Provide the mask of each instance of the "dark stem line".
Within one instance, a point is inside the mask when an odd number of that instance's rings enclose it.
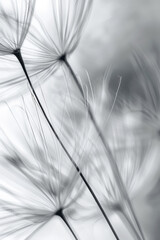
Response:
[[[30,79],[25,66],[21,53],[20,49],[17,49],[13,54],[15,55],[19,62],[24,72],[29,84],[31,90],[42,112],[50,128],[54,134],[61,146],[64,151],[69,159],[72,163],[76,170],[79,174],[81,178],[97,204],[100,210],[106,221],[110,227],[113,233],[113,234],[117,240],[120,240],[111,223],[105,212],[100,203],[94,192],[91,187],[88,183],[85,177],[78,166],[75,162],[72,157],[69,153],[61,140],[58,135],[48,117],[39,99]]]
[[[67,227],[68,228],[75,239],[76,240],[78,240],[78,238],[75,233],[68,221],[64,215],[63,211],[61,210],[59,210],[56,214],[57,216],[61,218]]]
[[[120,187],[118,188],[122,191],[124,199],[126,199],[127,205],[128,203],[129,211],[130,211],[137,226],[141,235],[142,239],[145,240],[145,238],[138,220],[136,216],[131,202],[125,187],[123,181],[119,172],[118,167],[116,163],[109,147],[105,140],[103,135],[98,125],[91,109],[90,105],[87,100],[84,94],[83,89],[74,71],[68,61],[66,57],[64,57],[63,60],[65,64],[73,78],[85,102],[89,116],[100,138],[105,150],[109,161],[112,168],[113,173],[118,186]]]
[[[117,240],[120,240],[115,230],[112,225],[112,224],[109,219],[100,203],[94,192],[91,187],[88,183],[86,179],[82,173],[80,173],[80,175],[86,185],[88,189],[92,195],[95,201],[104,217],[110,228],[113,234]]]

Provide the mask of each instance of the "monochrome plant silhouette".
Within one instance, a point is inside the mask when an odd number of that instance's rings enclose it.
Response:
[[[53,125],[47,115],[37,95],[31,82],[24,63],[20,50],[18,48],[18,51],[15,51],[14,54],[16,56],[20,63],[28,80],[29,85],[33,94],[49,125],[66,154],[75,167],[80,176],[81,177],[94,198],[100,209],[111,229],[117,240],[118,239],[119,239],[111,223],[100,204],[96,196],[86,180],[80,169],[68,152],[60,138],[55,130]],[[71,36],[71,41],[69,37],[68,39],[70,40],[64,39],[65,44],[68,40],[68,47],[70,52],[72,52],[75,48],[78,43],[81,31],[84,24],[87,13],[91,5],[92,1],[88,1],[86,4],[85,9],[84,6],[78,1],[73,1],[73,6],[74,6],[73,10],[73,15],[71,19],[73,22],[73,16],[77,16],[77,22],[75,21],[78,24],[73,27],[73,36]],[[60,22],[60,26],[58,26],[59,22],[56,22],[57,33],[58,37],[61,37],[58,35],[59,31],[64,31],[64,35],[66,32],[66,38],[71,31],[71,28],[67,33],[68,25],[70,22],[69,17],[71,5],[69,3],[68,10],[66,17],[66,26],[65,30],[61,30],[63,29],[63,23]],[[46,43],[46,46],[42,46],[44,41],[42,37],[42,44],[38,42],[38,46],[42,47],[43,51],[47,49],[49,49]],[[65,55],[63,56],[59,56],[56,60],[56,61],[60,62],[65,60],[66,56]],[[63,7],[61,1],[58,1],[57,3],[60,10],[58,12],[62,11]],[[51,38],[52,47],[57,48],[55,43],[54,42],[51,37],[49,37],[49,41]],[[66,47],[61,45],[63,45],[63,41],[61,41],[60,48],[61,46],[61,53],[64,49]],[[47,56],[46,56],[48,59],[48,51],[50,54],[51,50],[47,51]],[[32,41],[34,41],[34,39],[37,39],[34,34],[34,37]],[[55,62],[55,61],[54,57],[53,60],[53,67]],[[48,38],[48,34],[46,30],[45,33]],[[42,56],[44,56],[43,52],[39,54]],[[60,41],[61,39],[59,38]]]
[[[78,172],[79,172],[81,177],[96,201],[100,208],[102,212],[110,226],[117,239],[118,239],[118,237],[115,232],[110,222],[100,205],[97,199],[92,190],[85,179],[85,178],[82,173],[81,173],[79,168],[74,161],[70,155],[62,142],[56,132],[45,111],[36,93],[29,76],[26,69],[23,58],[22,56],[20,47],[21,47],[20,43],[22,44],[24,40],[23,38],[23,41],[20,41],[19,45],[15,46],[16,48],[11,51],[7,51],[8,54],[12,54],[15,55],[19,62],[24,72],[29,84],[31,91],[35,98],[47,121],[51,129],[55,135],[57,139],[61,145],[63,149],[66,153],[69,158],[75,167],[77,171]],[[82,17],[81,23],[79,27],[79,31],[77,32],[77,25],[75,25],[75,32],[74,34],[77,42],[79,35],[76,33],[80,33],[82,25],[83,25],[85,18],[85,14],[84,16],[80,16],[79,14],[79,17]],[[80,7],[81,5],[80,14],[84,13],[83,12],[83,9],[81,4]],[[20,20],[16,18],[18,14],[17,13],[14,20],[12,21],[18,21]],[[20,22],[17,27],[17,31],[19,31],[19,27],[22,23]],[[74,49],[76,44],[73,44],[73,45],[70,50],[70,51]],[[76,1],[74,5],[78,7],[77,9],[79,10],[79,6],[78,5]],[[6,14],[5,13],[6,19],[10,18],[11,17]],[[18,13],[18,9],[19,10],[17,5],[15,10]],[[72,39],[71,42],[69,40],[69,45],[72,45]],[[33,14],[34,7],[33,5],[32,8],[32,12]],[[77,24],[79,24],[79,18],[77,20]],[[28,30],[29,27],[30,25],[29,23],[27,30]],[[30,18],[29,20],[31,20],[32,16],[32,14]],[[26,32],[24,36],[25,37],[27,33],[28,32]]]
[[[1,21],[0,36],[0,55],[4,55],[13,54],[17,49],[21,49],[29,29],[34,11],[35,4],[35,0],[22,0],[18,1],[8,0],[0,4],[0,17]]]
[[[57,37],[53,34],[48,33],[45,27],[43,27],[43,33],[46,33],[47,39],[43,39],[40,43],[38,34],[31,34],[31,40],[34,44],[38,46],[40,50],[38,51],[36,55],[43,56],[46,54],[46,57],[48,57],[48,53],[53,52],[53,56],[49,53],[49,60],[48,62],[50,67],[50,61],[54,69],[57,63],[62,63],[69,73],[71,77],[74,81],[86,105],[88,112],[88,114],[99,136],[104,147],[109,160],[112,167],[112,171],[114,172],[117,183],[122,189],[122,193],[127,200],[128,206],[139,229],[143,239],[144,237],[139,225],[138,221],[135,215],[134,210],[120,175],[115,161],[110,151],[107,143],[96,121],[96,119],[93,113],[89,103],[86,98],[82,87],[76,74],[68,61],[68,56],[75,48],[78,42],[76,40],[74,45],[73,43],[73,48],[70,49],[70,44],[68,44],[68,49],[67,47],[68,39],[74,39],[75,36],[74,31],[72,33],[72,25],[70,25],[70,21],[74,19],[70,19],[70,15],[72,12],[68,7],[66,11],[65,7],[61,1],[58,1],[58,11],[53,13],[54,18],[56,26],[57,33]],[[78,8],[78,10],[81,9],[80,13],[75,16],[80,17],[84,15],[82,10],[84,8]],[[82,28],[78,26],[77,28],[79,31],[78,38]],[[72,10],[76,13],[77,8],[76,8]],[[46,46],[48,47],[46,52]],[[60,45],[60,51],[58,50]],[[83,21],[78,21],[81,23]],[[91,1],[88,2],[91,4]],[[64,16],[64,18],[61,17]]]
[[[4,179],[7,179],[9,186],[6,187],[3,180],[0,186],[1,195],[0,208],[5,217],[1,219],[1,227],[2,227],[0,235],[2,239],[21,230],[25,230],[25,228],[29,228],[33,229],[30,235],[24,239],[30,239],[41,227],[55,216],[60,217],[67,226],[75,239],[79,239],[65,216],[65,211],[77,203],[78,207],[78,200],[84,191],[84,185],[77,172],[73,166],[66,161],[64,154],[59,153],[61,147],[53,140],[48,142],[48,138],[44,136],[44,128],[37,110],[34,120],[23,98],[23,105],[18,107],[18,113],[21,115],[25,125],[25,132],[21,127],[20,120],[16,119],[15,114],[8,104],[7,106],[9,114],[13,121],[14,128],[17,128],[17,132],[20,137],[20,141],[24,142],[23,149],[16,147],[12,139],[8,137],[5,131],[1,128],[1,152],[2,172],[4,167],[4,166],[9,168],[4,175]],[[13,173],[17,174],[15,179],[11,181]],[[7,200],[3,199],[3,194],[7,194]],[[11,224],[9,229],[6,224]],[[73,209],[69,212],[74,214]],[[21,190],[19,193],[16,189]]]
[[[80,201],[85,195],[87,191],[94,202],[93,215],[86,217],[91,218],[100,210],[114,238],[120,240],[120,235],[110,218],[112,213],[116,213],[128,230],[133,239],[146,240],[143,230],[135,211],[133,202],[148,180],[147,171],[148,159],[153,159],[152,150],[152,140],[159,137],[159,99],[160,94],[159,87],[159,67],[157,62],[150,58],[139,48],[132,45],[130,53],[130,58],[139,79],[141,95],[126,100],[123,94],[119,97],[122,86],[124,92],[128,90],[122,74],[118,74],[114,80],[112,74],[114,70],[114,59],[107,67],[103,79],[95,83],[96,76],[91,77],[86,68],[82,77],[69,59],[71,55],[75,55],[87,23],[88,17],[94,5],[94,0],[47,0],[43,6],[48,8],[46,14],[39,14],[36,8],[40,1],[32,0],[5,0],[0,3],[0,58],[11,63],[18,63],[22,72],[20,76],[15,74],[7,79],[2,75],[0,82],[1,90],[5,89],[5,95],[10,100],[9,91],[13,87],[15,104],[6,102],[6,98],[0,97],[1,104],[0,135],[0,171],[1,175],[0,186],[0,239],[12,239],[22,233],[23,239],[30,240],[46,224],[54,217],[59,217],[66,226],[74,239],[78,240],[80,235],[72,226],[68,218],[73,218],[81,209],[86,210],[87,204],[81,205]],[[125,126],[126,119],[122,117],[125,107],[134,114],[138,114],[144,122],[138,123],[133,131],[131,125]],[[41,86],[42,82],[51,83],[52,87],[44,94]],[[29,95],[24,95],[24,91],[27,85]],[[4,121],[3,109],[7,112],[7,117]],[[56,81],[61,82],[62,86],[58,85],[52,86]],[[49,95],[52,95],[52,100],[48,103]],[[11,72],[8,67],[5,72]],[[121,111],[121,116],[117,118]]]

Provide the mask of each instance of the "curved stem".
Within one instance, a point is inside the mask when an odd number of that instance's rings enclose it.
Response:
[[[100,203],[94,192],[91,187],[88,183],[85,177],[78,166],[69,153],[61,140],[58,135],[52,124],[47,115],[38,97],[27,72],[23,59],[21,53],[20,49],[17,49],[13,54],[15,55],[19,62],[24,72],[29,84],[31,90],[46,120],[50,128],[54,134],[61,146],[64,151],[69,159],[71,161],[77,172],[80,176],[89,191],[97,204],[101,212],[111,229],[113,234],[117,240],[120,240],[111,223],[105,212]]]
[[[66,225],[67,227],[68,228],[75,239],[76,240],[78,240],[78,238],[75,233],[68,221],[64,215],[63,211],[61,210],[59,210],[56,214],[57,216],[61,218]]]
[[[98,125],[91,109],[90,105],[87,100],[85,96],[81,85],[78,80],[78,79],[71,66],[65,57],[63,60],[77,86],[86,104],[88,113],[91,120],[100,138],[103,145],[109,161],[114,175],[115,179],[120,191],[120,194],[121,192],[124,199],[125,199],[128,206],[130,212],[139,230],[141,236],[143,240],[145,240],[145,238],[138,220],[135,214],[135,212],[129,197],[125,187],[118,168],[114,158],[108,144],[107,143]]]

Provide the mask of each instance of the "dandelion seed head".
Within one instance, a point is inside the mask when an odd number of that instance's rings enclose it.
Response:
[[[92,0],[83,1],[75,0],[67,1],[58,0],[54,1],[50,0],[49,2],[50,6],[47,13],[48,17],[50,21],[45,23],[39,16],[35,15],[33,27],[30,32],[28,36],[28,43],[30,46],[30,48],[24,46],[24,55],[26,63],[31,71],[36,71],[40,73],[46,71],[45,77],[54,72],[76,48],[78,44],[90,9],[92,4]]]
[[[34,119],[23,101],[22,107],[18,108],[19,115],[22,115],[22,120],[24,120],[24,129],[21,128],[20,123],[20,119],[16,119],[11,109],[9,110],[13,123],[12,123],[17,129],[17,142],[19,134],[21,137],[22,148],[20,144],[14,144],[14,140],[7,133],[4,128],[0,128],[1,132],[1,139],[0,143],[1,153],[0,159],[1,163],[0,168],[1,173],[0,190],[0,210],[2,214],[1,225],[1,231],[0,236],[3,237],[16,233],[22,229],[33,229],[43,224],[51,219],[61,209],[64,211],[70,208],[73,204],[77,202],[80,196],[83,194],[84,188],[75,169],[62,152],[58,143],[48,136],[44,135],[44,130],[42,122],[39,117],[39,112],[35,113],[35,117]],[[8,229],[8,224],[10,224],[10,229]],[[36,117],[38,121],[34,121]],[[7,215],[7,218],[3,217]]]
[[[0,35],[0,55],[5,55],[12,54],[16,49],[20,49],[21,48],[24,41],[28,32],[31,23],[33,12],[34,12],[35,0],[17,0],[15,1],[11,0],[7,0],[0,3],[0,18],[1,22]]]

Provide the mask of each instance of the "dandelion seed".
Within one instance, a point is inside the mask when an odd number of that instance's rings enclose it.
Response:
[[[10,0],[6,0],[4,3],[4,1],[0,3],[0,18],[1,22],[0,35],[0,55],[6,55],[11,54],[18,49],[20,49],[22,46],[27,34],[31,23],[33,12],[34,12],[35,0],[14,0],[16,1]]]
[[[110,159],[110,163],[115,176],[115,179],[117,179],[117,183],[119,187],[123,188],[123,192],[128,201],[128,205],[133,216],[134,217],[138,227],[139,227],[139,225],[129,198],[126,191],[118,169],[107,143],[105,140],[101,130],[98,125],[89,103],[88,103],[83,91],[83,88],[79,82],[78,78],[73,69],[69,63],[67,59],[68,55],[67,52],[64,52],[65,48],[64,43],[64,38],[65,34],[67,31],[67,25],[63,24],[63,19],[61,14],[63,13],[63,6],[59,0],[59,14],[57,17],[56,21],[57,25],[58,37],[59,42],[62,51],[60,52],[59,53],[58,51],[59,49],[55,42],[54,38],[54,34],[50,39],[50,34],[47,34],[47,31],[43,27],[43,31],[48,38],[49,35],[49,39],[48,43],[50,40],[52,44],[52,48],[51,46],[47,44],[45,38],[41,43],[38,38],[33,35],[32,36],[32,40],[35,45],[39,47],[41,53],[42,50],[42,56],[44,56],[44,52],[46,51],[46,46],[48,46],[47,49],[47,58],[49,52],[53,52],[52,63],[54,63],[52,65],[55,69],[55,63],[61,63],[63,63],[65,68],[66,68],[73,79],[85,103],[86,103],[88,114],[95,128],[96,132],[97,132],[106,151],[106,153],[109,159]],[[55,56],[53,55],[57,55],[57,52],[59,55],[55,62]],[[118,237],[115,232],[116,231],[113,231],[116,238],[118,239]],[[142,238],[144,239],[143,233],[141,231]],[[68,17],[66,23],[68,24]],[[104,215],[104,213],[103,209],[101,209],[103,213]],[[67,16],[69,16],[69,13],[67,13]],[[51,55],[49,53],[49,59]],[[50,60],[48,62],[50,65]],[[109,224],[111,228],[112,228],[110,224]],[[75,46],[77,45],[72,45]]]
[[[76,163],[73,159],[72,157],[68,152],[66,148],[63,143],[59,137],[52,124],[43,107],[38,97],[31,81],[27,71],[26,68],[21,52],[21,48],[17,48],[12,51],[12,54],[14,54],[18,60],[22,68],[27,79],[28,83],[30,87],[30,89],[36,100],[48,124],[48,125],[60,144],[65,153],[72,163],[74,167],[79,174],[79,175],[83,180],[85,184],[88,188],[92,194],[93,196],[94,194],[92,191],[80,169]],[[96,199],[96,196],[93,197]],[[33,10],[32,8],[32,12],[33,14]],[[96,201],[98,201],[97,199]],[[18,29],[19,31],[19,28]]]
[[[64,52],[65,48],[65,44],[67,43],[66,48],[68,47],[68,53],[71,53],[75,48],[78,43],[79,37],[81,33],[83,25],[92,1],[87,0],[83,6],[81,1],[73,1],[71,6],[71,2],[67,2],[68,6],[66,15],[65,16],[65,22],[63,25],[62,16],[58,16],[60,17],[56,23],[57,35],[60,41],[60,47],[61,54],[57,55],[57,51],[58,47],[57,47],[53,37],[48,33],[41,23],[43,31],[45,38],[39,38],[37,34],[31,34],[31,40],[34,44],[34,45],[39,47],[40,51],[37,55],[40,60],[40,62],[44,64],[45,55],[48,61],[45,61],[45,65],[49,63],[48,67],[42,68],[41,72],[45,71],[47,68],[47,72],[54,72],[55,62],[61,63],[63,60],[67,65],[67,62],[65,61],[66,57]],[[96,196],[89,185],[86,179],[80,170],[79,166],[75,162],[71,155],[68,152],[66,148],[63,143],[59,137],[45,111],[37,95],[29,78],[22,56],[20,52],[16,52],[15,54],[21,64],[27,78],[33,94],[46,120],[52,131],[55,135],[60,144],[77,171],[95,200],[102,212],[107,222],[111,228],[117,240],[119,239],[112,226],[109,220],[101,206]],[[63,5],[61,0],[56,2],[59,10],[58,13],[62,13]],[[70,18],[70,8],[73,7],[73,17],[71,14],[71,21]],[[71,24],[74,20],[76,25]],[[37,67],[41,69],[41,64]],[[69,33],[72,35],[68,37]],[[74,17],[76,17],[76,22],[74,18]],[[63,28],[65,25],[65,31]],[[61,37],[64,38],[62,41]],[[73,30],[73,35],[71,34]],[[47,36],[47,41],[45,40]],[[36,68],[34,66],[34,71]],[[71,27],[71,29],[67,28]],[[54,55],[56,55],[56,59]],[[44,79],[44,74],[43,77]]]
[[[28,36],[29,48],[24,49],[24,54],[26,65],[29,70],[31,74],[42,73],[42,78],[46,79],[57,70],[60,65],[65,61],[66,57],[73,53],[78,45],[86,20],[92,4],[92,0],[83,1],[77,0],[68,0],[64,1],[60,0],[53,1],[51,0],[51,9],[48,9],[48,15],[47,17],[51,19],[48,24],[44,23],[37,15],[35,18],[35,27],[31,28],[30,32]]]
[[[19,231],[25,231],[26,228],[31,229],[30,237],[42,226],[55,216],[59,216],[68,227],[75,239],[78,239],[74,231],[70,225],[65,215],[65,211],[71,207],[72,207],[72,213],[77,210],[72,205],[76,204],[84,191],[84,186],[74,167],[66,161],[64,154],[61,153],[59,144],[54,141],[53,142],[52,146],[47,144],[47,136],[44,136],[44,130],[41,122],[39,116],[37,116],[37,120],[32,118],[31,114],[25,106],[20,109],[20,113],[24,116],[27,131],[22,130],[18,120],[15,121],[14,113],[9,108],[13,122],[18,129],[19,134],[22,138],[21,142],[25,143],[22,148],[17,146],[1,127],[1,171],[2,175],[0,183],[0,210],[2,214],[1,223],[1,230],[0,235],[1,239],[15,234]],[[8,229],[8,223],[10,227]]]
[[[34,11],[36,0],[8,0],[0,2],[0,19],[1,23],[0,32],[0,51],[1,61],[6,59],[11,63],[15,64],[14,59],[12,59],[12,55],[17,55],[20,51],[23,45],[29,30],[31,24],[32,18]],[[1,90],[1,95],[8,99],[14,96],[14,97],[18,95],[27,88],[26,82],[23,76],[20,73],[20,76],[10,76],[8,79],[2,78],[0,82]]]

